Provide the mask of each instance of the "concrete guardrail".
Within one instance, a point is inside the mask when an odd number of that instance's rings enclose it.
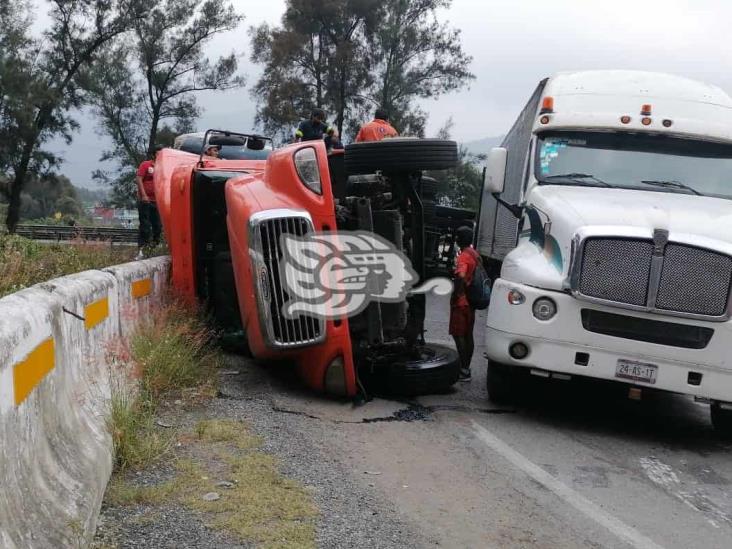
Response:
[[[93,535],[104,492],[112,470],[112,445],[106,422],[116,366],[108,359],[110,347],[130,334],[142,319],[146,318],[159,301],[168,287],[170,259],[163,257],[80,273],[45,282],[0,299],[0,545],[3,549],[76,547],[85,545]]]

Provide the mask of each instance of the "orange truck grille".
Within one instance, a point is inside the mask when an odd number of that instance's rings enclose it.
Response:
[[[313,225],[308,213],[285,210],[271,210],[255,214],[250,221],[250,250],[252,250],[252,269],[255,286],[257,290],[257,299],[263,331],[268,345],[275,348],[290,348],[307,346],[317,344],[323,341],[325,336],[324,323],[321,319],[306,315],[289,318],[283,313],[283,307],[290,299],[280,273],[280,264],[283,257],[281,237],[285,234],[303,236],[313,231]]]

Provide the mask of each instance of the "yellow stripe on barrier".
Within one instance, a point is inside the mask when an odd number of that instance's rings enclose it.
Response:
[[[19,363],[14,366],[13,374],[15,405],[18,406],[27,398],[32,391],[41,381],[55,366],[55,361],[54,340],[51,337],[39,345],[29,354],[25,360]]]
[[[133,282],[131,286],[131,293],[134,298],[140,298],[146,296],[150,294],[152,290],[152,278],[145,278]]]
[[[108,302],[108,298],[105,297],[86,306],[84,311],[85,325],[86,330],[90,330],[107,318],[109,314]]]

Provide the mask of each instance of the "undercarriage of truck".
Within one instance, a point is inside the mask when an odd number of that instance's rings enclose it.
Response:
[[[330,164],[345,161],[344,169],[332,169],[331,174],[342,174],[333,181],[334,194],[338,198],[337,221],[339,230],[357,230],[373,232],[387,240],[408,258],[422,282],[428,277],[428,261],[432,256],[435,245],[434,239],[429,243],[428,223],[434,220],[434,194],[437,181],[422,175],[423,170],[441,170],[455,166],[457,154],[454,142],[437,140],[397,140],[355,144],[346,148],[345,157],[331,156]],[[457,354],[449,347],[428,342],[425,336],[425,295],[414,295],[399,303],[372,302],[362,313],[350,319],[350,330],[355,360],[361,382],[370,391],[404,394],[419,394],[444,391],[457,380],[459,369]]]

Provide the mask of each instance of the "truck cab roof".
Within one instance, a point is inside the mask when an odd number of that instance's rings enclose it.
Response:
[[[541,107],[551,97],[551,109],[536,118],[533,131],[591,128],[606,130],[667,133],[687,137],[715,141],[732,142],[732,98],[718,87],[679,76],[653,72],[624,70],[594,70],[588,71],[558,73],[547,80],[543,89]]]

